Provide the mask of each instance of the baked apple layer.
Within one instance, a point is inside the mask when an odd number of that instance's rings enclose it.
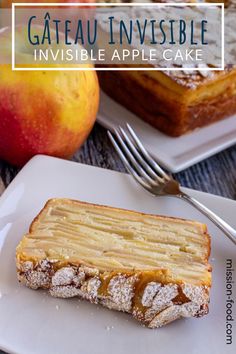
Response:
[[[119,209],[62,199],[50,201],[33,223],[28,234],[26,234],[17,249],[17,257],[19,262],[26,260],[37,262],[42,259],[55,260],[63,263],[68,262],[72,264],[82,263],[96,268],[100,271],[146,271],[165,270],[170,280],[179,281],[187,281],[193,283],[203,282],[208,284],[210,280],[209,266],[207,262],[210,246],[206,226],[200,223],[184,220],[150,215]]]
[[[103,90],[110,96],[136,114],[145,121],[166,134],[173,136],[180,136],[199,127],[205,126],[236,113],[236,69],[226,70],[222,73],[217,72],[205,78],[198,74],[192,75],[178,74],[178,76],[152,71],[148,72],[132,71],[106,71],[98,72],[100,84]],[[116,84],[114,88],[114,81]]]
[[[31,225],[29,232],[25,235],[17,248],[16,254],[17,272],[18,278],[21,283],[34,290],[40,288],[47,289],[52,296],[63,298],[79,297],[104,306],[111,309],[130,313],[136,319],[149,328],[158,328],[182,317],[199,317],[208,314],[209,294],[211,283],[211,268],[208,262],[210,247],[210,241],[205,225],[193,221],[157,216],[64,199],[54,199],[49,201]]]

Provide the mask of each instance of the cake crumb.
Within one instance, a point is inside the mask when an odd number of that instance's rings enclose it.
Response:
[[[113,327],[115,326],[107,326],[105,327],[107,331],[109,331],[115,328]]]
[[[0,290],[0,299],[6,296],[8,294],[5,292],[1,292]]]
[[[60,309],[59,305],[56,305],[56,310],[59,310]]]

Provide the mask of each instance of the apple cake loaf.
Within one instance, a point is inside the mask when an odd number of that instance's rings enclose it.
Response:
[[[193,221],[168,217],[152,215],[65,199],[53,199],[48,201],[46,205],[32,223],[28,232],[17,247],[16,258],[18,278],[20,282],[33,289],[43,288],[48,290],[52,296],[64,298],[81,297],[95,303],[99,303],[110,309],[127,312],[131,314],[149,328],[156,328],[182,317],[199,317],[208,313],[209,291],[211,284],[211,267],[208,263],[210,248],[210,238],[207,232],[206,225]]]
[[[135,71],[128,71],[138,65],[138,62],[129,63],[127,58],[125,66],[119,63],[106,65],[107,71],[98,71],[99,80],[102,90],[114,99],[153,127],[170,136],[177,137],[199,128],[203,127],[236,114],[236,76],[235,53],[235,39],[233,38],[235,31],[235,0],[225,0],[225,30],[226,35],[225,40],[225,61],[224,70],[221,71],[213,70],[214,66],[211,62],[207,63],[199,63],[192,64],[193,70],[186,70],[187,66],[186,63],[176,65],[177,71],[167,69],[162,71],[155,70]],[[100,26],[100,30],[103,35],[100,46],[101,48],[105,47],[106,40],[102,39],[106,36],[105,29]],[[119,71],[109,71],[109,68],[118,68]],[[167,63],[172,69],[175,68],[175,64]],[[147,64],[152,70],[156,65]],[[203,70],[208,66],[212,71]],[[166,63],[157,66],[165,67]],[[168,2],[168,0],[164,0],[159,2]],[[127,69],[122,72],[121,68]],[[213,53],[215,48],[212,48]]]
[[[230,116],[236,113],[236,67],[229,67],[222,71],[212,71],[210,72],[199,69],[193,73],[185,71],[129,71],[106,71],[98,72],[99,80],[102,89],[111,97],[137,115],[152,126],[166,134],[174,137],[182,135],[197,128],[205,126]]]

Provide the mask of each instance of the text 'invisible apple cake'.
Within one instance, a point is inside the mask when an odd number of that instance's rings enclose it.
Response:
[[[65,199],[53,199],[48,201],[46,205],[32,223],[29,231],[23,238],[17,248],[16,255],[18,278],[20,282],[33,289],[43,288],[48,290],[52,296],[64,298],[81,297],[93,303],[99,303],[110,309],[127,312],[150,328],[156,328],[182,317],[199,317],[208,313],[209,293],[211,285],[211,267],[208,263],[210,248],[210,238],[207,232],[206,225],[193,221],[168,217],[152,215]]]

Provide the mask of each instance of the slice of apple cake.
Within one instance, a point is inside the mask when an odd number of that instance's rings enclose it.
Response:
[[[211,282],[211,268],[208,262],[210,250],[210,239],[205,225],[194,221],[152,215],[65,199],[53,199],[48,201],[46,205],[32,223],[29,231],[23,238],[17,248],[16,255],[18,277],[21,282],[32,289],[47,288],[52,296],[66,298],[78,296],[95,303],[99,303],[109,308],[130,313],[144,324],[151,328],[159,327],[181,317],[198,317],[208,313],[209,293]]]

